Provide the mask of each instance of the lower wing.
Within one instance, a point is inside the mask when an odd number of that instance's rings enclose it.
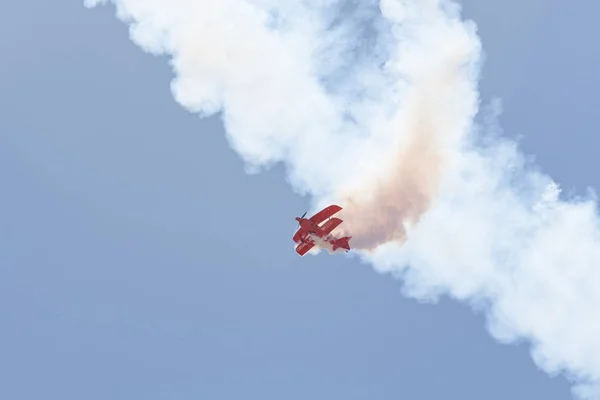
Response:
[[[326,235],[330,233],[338,226],[343,222],[341,219],[335,217],[330,219],[321,226],[321,229],[325,235]]]
[[[297,246],[295,250],[301,256],[305,255],[305,254],[315,246],[315,243],[312,241],[306,241],[308,242],[304,242]]]

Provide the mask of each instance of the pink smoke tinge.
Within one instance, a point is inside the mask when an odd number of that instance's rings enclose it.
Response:
[[[376,182],[370,194],[358,193],[345,195],[340,202],[344,209],[339,213],[344,222],[342,230],[343,234],[352,236],[352,248],[364,250],[373,250],[380,245],[393,241],[403,244],[406,239],[406,224],[416,224],[424,212],[428,209],[433,198],[436,194],[439,186],[442,170],[442,156],[436,145],[434,136],[421,131],[412,136],[410,141],[404,151],[400,152],[393,171],[389,171],[389,175]],[[421,126],[421,130],[427,130],[427,125]]]

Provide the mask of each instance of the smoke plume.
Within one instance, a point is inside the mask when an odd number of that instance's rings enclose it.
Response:
[[[312,196],[314,209],[333,202],[343,206],[344,228],[359,256],[380,271],[401,277],[407,295],[430,301],[446,294],[486,312],[490,333],[502,343],[529,340],[536,365],[551,374],[562,372],[574,381],[574,394],[581,399],[600,399],[600,243],[600,231],[595,198],[561,200],[558,185],[526,161],[512,141],[503,138],[495,122],[499,106],[480,111],[477,87],[481,50],[474,23],[461,20],[459,5],[449,0],[113,0],[119,18],[130,25],[131,39],[151,54],[170,54],[175,77],[172,83],[173,96],[183,107],[202,116],[221,113],[231,147],[244,159],[250,173],[284,162],[292,188]],[[486,117],[481,125],[475,123],[476,114]],[[103,1],[86,0],[90,8]]]

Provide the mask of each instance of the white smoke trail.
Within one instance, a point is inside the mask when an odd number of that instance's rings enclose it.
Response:
[[[365,0],[358,2],[335,0],[114,0],[120,18],[131,25],[131,38],[148,52],[170,54],[176,77],[172,86],[175,99],[190,111],[206,115],[222,112],[230,143],[253,171],[283,161],[289,169],[289,180],[295,190],[313,195],[315,208],[333,201],[343,205],[345,224],[361,257],[379,270],[402,277],[408,295],[427,301],[446,294],[487,312],[491,335],[504,343],[525,339],[532,343],[534,362],[548,373],[564,372],[575,382],[574,394],[583,399],[600,399],[600,318],[594,308],[600,306],[600,238],[595,199],[562,201],[554,181],[526,163],[513,143],[498,136],[489,124],[479,127],[473,122],[478,110],[477,86],[481,48],[473,23],[461,21],[459,6],[448,0]],[[90,7],[103,1],[86,0]]]

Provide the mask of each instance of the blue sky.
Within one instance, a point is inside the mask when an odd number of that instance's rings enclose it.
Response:
[[[112,6],[89,11],[77,2],[36,1],[8,3],[0,17],[0,185],[0,399],[170,399],[432,399],[568,399],[569,383],[562,377],[550,378],[534,366],[527,347],[498,345],[486,331],[484,321],[464,306],[447,300],[429,306],[403,297],[398,281],[375,272],[367,265],[341,257],[297,257],[290,242],[296,224],[293,218],[307,210],[308,200],[291,192],[281,167],[258,175],[245,175],[243,164],[228,145],[218,118],[200,120],[173,101],[169,86],[172,75],[166,58],[147,55],[128,39],[127,27],[114,18]],[[508,135],[522,135],[521,145],[566,190],[584,191],[587,186],[599,187],[595,139],[600,79],[596,73],[600,52],[594,42],[595,5],[591,1],[571,8],[558,1],[464,2],[466,16],[476,21],[486,54],[481,88],[484,99],[503,98],[502,126]],[[270,237],[268,246],[257,237]]]

